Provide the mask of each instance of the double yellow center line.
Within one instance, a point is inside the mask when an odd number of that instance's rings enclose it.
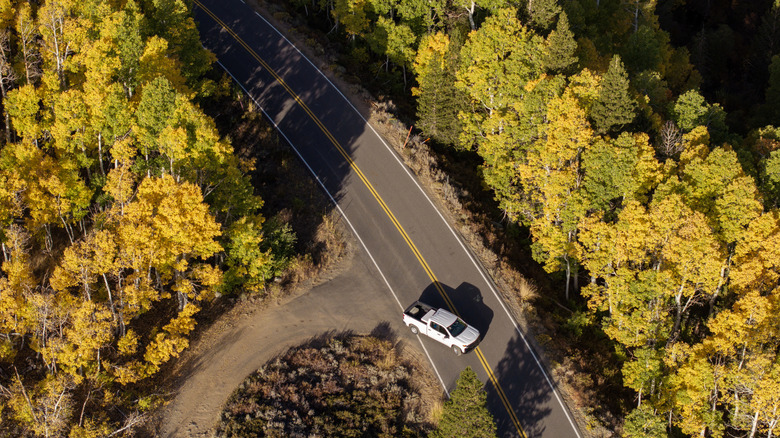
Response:
[[[308,115],[326,136],[367,188],[399,232],[425,271],[448,306],[456,315],[460,316],[451,300],[432,270],[400,223],[364,174],[337,140],[312,111],[281,77],[241,38],[226,24],[198,0],[192,1],[205,12],[237,41],[262,67],[266,69]],[[474,350],[520,435],[525,438],[526,436],[518,419],[497,379],[480,348],[478,347]]]

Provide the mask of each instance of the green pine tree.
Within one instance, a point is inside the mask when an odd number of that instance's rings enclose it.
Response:
[[[597,132],[602,134],[619,132],[624,127],[634,121],[636,105],[629,93],[629,81],[627,73],[619,55],[614,55],[607,71],[602,79],[598,97],[593,106],[591,114]]]
[[[557,0],[534,0],[528,2],[528,12],[531,24],[537,30],[544,34],[553,26],[556,17],[561,10],[561,6],[559,5]]]
[[[555,29],[547,36],[544,54],[544,65],[546,69],[552,73],[571,73],[572,67],[576,65],[578,59],[575,53],[577,49],[577,43],[570,29],[568,17],[565,12],[561,12]]]
[[[458,116],[459,112],[467,110],[468,96],[459,88],[452,86],[456,79],[455,71],[461,43],[459,34],[449,38],[443,34],[435,34],[423,39],[414,65],[419,86],[412,90],[413,94],[418,96],[417,107],[417,125],[425,134],[440,143],[460,149],[459,138],[461,131],[461,123]]]
[[[460,373],[456,389],[451,393],[450,398],[445,404],[443,414],[438,426],[431,434],[431,438],[479,438],[496,437],[496,428],[494,420],[486,406],[486,400],[487,396],[482,383],[470,366]]]

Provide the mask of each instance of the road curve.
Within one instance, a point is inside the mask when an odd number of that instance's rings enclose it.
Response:
[[[377,281],[373,264],[362,254],[346,259],[340,273],[335,273],[313,289],[283,303],[237,318],[231,318],[230,323],[210,327],[196,345],[182,357],[177,374],[177,394],[161,413],[161,418],[156,430],[148,431],[150,435],[166,438],[210,438],[223,406],[231,394],[248,375],[289,348],[318,336],[344,332],[369,333],[388,324],[395,315],[396,302],[386,294],[382,284]],[[373,305],[360,312],[355,311],[355,303],[370,299]],[[401,337],[412,345],[418,343],[410,333],[403,332]]]
[[[470,365],[486,384],[489,408],[496,419],[501,437],[582,437],[543,367],[501,300],[493,283],[396,155],[341,92],[280,33],[241,0],[194,0],[196,17],[204,45],[216,55],[221,65],[256,102],[296,152],[334,202],[374,266],[377,283],[397,304],[399,314],[382,316],[397,331],[406,330],[400,320],[400,308],[417,299],[451,309],[480,330],[484,337],[475,352],[455,358],[451,351],[428,339],[423,339],[422,344],[446,390],[452,390],[461,370]],[[356,310],[374,307],[372,300],[363,299],[354,303]]]

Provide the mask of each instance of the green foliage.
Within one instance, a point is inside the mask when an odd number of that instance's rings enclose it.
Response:
[[[767,197],[766,201],[776,207],[780,206],[780,150],[776,150],[771,152],[769,156],[763,161],[763,165],[761,170],[763,183],[763,191]]]
[[[571,73],[575,68],[578,60],[576,56],[577,44],[574,38],[574,34],[570,30],[568,17],[565,12],[561,12],[558,19],[556,28],[547,36],[544,57],[544,65],[547,70],[553,73]]]
[[[392,20],[380,16],[373,30],[366,36],[370,47],[377,53],[384,53],[391,62],[403,66],[411,65],[414,55],[413,43],[417,40],[415,36],[407,25],[403,24],[397,24]]]
[[[139,104],[136,113],[137,122],[141,130],[140,136],[144,144],[148,144],[149,148],[156,143],[156,139],[169,123],[175,109],[176,97],[175,91],[168,80],[163,77],[158,77],[143,87]]]
[[[412,93],[418,96],[417,105],[418,127],[427,135],[439,142],[460,148],[459,138],[461,131],[461,124],[458,113],[467,111],[467,99],[462,90],[453,86],[459,49],[457,39],[453,41],[441,32],[425,37],[421,43],[415,60],[414,67],[417,77],[418,87],[413,89]]]
[[[202,46],[197,28],[191,15],[189,7],[184,0],[142,0],[150,12],[146,16],[148,20],[150,34],[160,36],[169,42],[171,49],[170,53],[176,56],[182,63],[182,71],[191,86],[195,85],[210,68],[215,56],[209,52]],[[200,88],[196,86],[192,88]]]
[[[655,185],[660,178],[658,165],[653,156],[653,152],[649,145],[645,136],[641,135],[633,136],[627,133],[623,133],[616,140],[606,139],[597,140],[592,147],[583,153],[583,163],[584,175],[583,188],[587,195],[591,207],[596,209],[607,210],[611,202],[618,200],[643,199],[644,195]]]
[[[288,224],[274,220],[266,221],[260,216],[254,217],[243,217],[233,223],[226,233],[228,240],[225,248],[227,257],[226,263],[227,269],[222,287],[223,291],[231,292],[240,287],[252,292],[257,292],[263,289],[267,282],[277,276],[281,275],[283,270],[288,266],[294,255],[295,236]]]
[[[598,98],[594,103],[590,114],[597,132],[604,134],[617,132],[629,124],[634,120],[636,105],[629,92],[629,82],[627,73],[619,56],[614,55],[600,85]]]
[[[685,132],[689,132],[698,126],[706,126],[714,142],[721,142],[725,140],[727,133],[727,128],[725,124],[725,113],[719,104],[715,104],[711,105],[707,103],[702,95],[696,90],[690,90],[679,96],[672,110],[672,117],[676,124]]]
[[[664,54],[663,50],[668,44],[668,38],[665,33],[646,25],[641,25],[636,32],[632,33],[626,45],[623,49],[621,58],[625,63],[627,70],[635,74],[646,70],[657,71],[661,68]]]
[[[530,18],[530,21],[534,28],[543,34],[553,27],[556,17],[561,10],[557,0],[536,0],[528,2],[528,14]]]
[[[495,423],[492,416],[486,406],[487,396],[482,383],[471,367],[467,367],[460,375],[457,381],[456,388],[450,395],[450,399],[445,403],[441,419],[437,427],[429,436],[433,438],[485,438],[497,436]]]
[[[664,438],[668,436],[666,430],[666,425],[663,419],[659,417],[657,412],[651,405],[646,403],[633,410],[626,416],[622,436],[629,438]]]

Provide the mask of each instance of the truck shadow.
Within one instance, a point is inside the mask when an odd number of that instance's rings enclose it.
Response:
[[[461,283],[457,288],[453,288],[439,281],[438,284],[455,307],[455,310],[449,306],[442,295],[436,283],[432,283],[423,290],[419,300],[432,306],[448,309],[461,317],[465,322],[474,327],[480,332],[480,341],[484,338],[488,331],[494,315],[493,311],[484,303],[480,289],[473,285],[467,282]]]

